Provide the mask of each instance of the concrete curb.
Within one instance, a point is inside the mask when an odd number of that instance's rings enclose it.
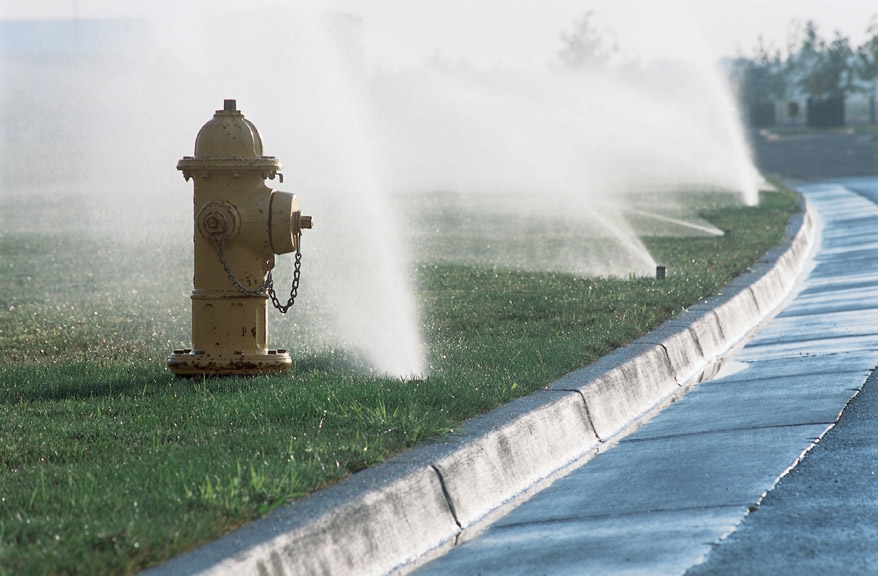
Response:
[[[642,419],[688,389],[714,360],[742,339],[776,309],[790,293],[806,261],[818,230],[805,208],[788,223],[784,244],[768,253],[751,270],[724,287],[722,293],[688,309],[644,337],[555,382],[549,388],[502,406],[489,414],[463,423],[463,432],[441,442],[415,447],[343,482],[313,494],[194,551],[142,572],[150,576],[189,574],[381,574],[404,571],[477,531],[481,522],[565,468],[606,448]]]

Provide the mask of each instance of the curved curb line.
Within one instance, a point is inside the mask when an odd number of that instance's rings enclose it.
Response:
[[[581,369],[564,376],[547,388],[462,424],[463,432],[442,441],[418,446],[295,503],[276,510],[262,518],[196,550],[143,572],[147,576],[190,574],[246,574],[278,576],[288,574],[382,574],[405,571],[466,537],[490,516],[567,467],[602,450],[697,381],[702,372],[770,315],[791,292],[811,249],[818,229],[806,206],[790,219],[782,245],[768,253],[749,271],[725,286],[721,294],[692,306],[651,333]]]

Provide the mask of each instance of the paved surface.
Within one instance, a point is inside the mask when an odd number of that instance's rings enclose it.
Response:
[[[755,513],[748,516],[737,530],[713,549],[704,563],[687,572],[687,576],[748,574],[752,576],[790,573],[804,575],[848,574],[855,575],[875,574],[878,569],[878,445],[875,438],[878,427],[878,372],[873,372],[863,389],[850,403],[836,426],[814,448],[766,497]]]
[[[818,132],[807,134],[779,137],[752,134],[751,139],[757,166],[764,173],[777,174],[789,179],[806,180],[819,180],[865,176],[875,176],[878,172],[878,133],[853,133],[848,130],[834,133]]]
[[[809,465],[810,475],[792,474],[773,491],[776,483],[834,424],[850,398],[861,388],[878,360],[878,206],[854,190],[878,197],[878,180],[861,179],[840,184],[811,184],[801,189],[826,224],[814,265],[796,298],[728,361],[716,379],[701,384],[612,449],[556,482],[448,554],[422,567],[417,574],[585,574],[682,574],[695,565],[692,574],[788,573],[865,573],[858,566],[878,570],[874,548],[875,524],[861,524],[876,519],[876,461],[857,458],[875,456],[875,421],[849,416],[864,434],[837,440],[830,433]],[[804,483],[815,498],[800,501]],[[825,488],[829,478],[836,491]],[[867,389],[857,406],[871,394]],[[826,450],[840,444],[845,450]],[[837,506],[830,515],[825,507]]]
[[[873,372],[862,389],[847,407],[838,422],[802,461],[769,492],[756,513],[748,516],[737,530],[713,549],[706,562],[687,572],[693,576],[723,574],[878,574],[878,426],[878,372]],[[850,187],[878,204],[878,179],[844,181]],[[854,314],[873,305],[865,299],[857,303],[849,300],[848,306]]]

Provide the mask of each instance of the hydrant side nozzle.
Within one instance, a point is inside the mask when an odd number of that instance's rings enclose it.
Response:
[[[270,244],[272,251],[276,254],[283,254],[297,251],[299,237],[301,233],[298,222],[300,213],[297,197],[292,193],[272,191],[269,210],[269,226]]]
[[[303,215],[299,212],[297,219],[297,224],[298,230],[295,232],[301,233],[301,230],[306,229],[313,229],[313,220],[312,216]]]

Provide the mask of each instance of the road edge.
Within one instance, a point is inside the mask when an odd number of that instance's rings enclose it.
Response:
[[[271,513],[200,548],[142,572],[146,576],[190,574],[383,574],[405,571],[476,532],[486,519],[571,465],[607,449],[644,419],[698,382],[721,355],[728,351],[775,311],[790,294],[806,262],[817,233],[817,226],[803,199],[801,211],[791,217],[780,245],[763,256],[750,270],[722,288],[722,292],[687,309],[647,335],[554,382],[549,387],[462,424],[460,433],[418,446]]]

